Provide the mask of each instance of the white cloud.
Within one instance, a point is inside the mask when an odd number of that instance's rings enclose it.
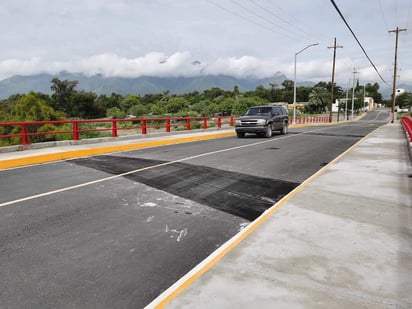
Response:
[[[27,60],[6,60],[0,63],[0,78],[6,78],[18,74],[34,74],[44,72],[55,74],[60,71],[65,71],[92,75],[101,74],[108,77],[132,77],[147,76],[174,77],[179,76],[214,75],[223,74],[238,77],[245,77],[249,76],[264,77],[272,76],[278,71],[284,69],[278,65],[277,61],[273,59],[263,60],[250,56],[222,58],[206,63],[192,57],[189,52],[177,52],[170,55],[159,52],[152,52],[140,57],[132,58],[121,57],[115,54],[101,54],[74,61],[58,62],[48,62],[44,61],[40,58],[35,58]]]
[[[0,61],[0,80],[16,75],[31,75],[41,73],[55,74],[62,71],[74,73],[82,73],[89,76],[100,74],[107,77],[123,77],[130,78],[144,76],[169,77],[176,77],[180,76],[189,77],[201,75],[227,75],[240,78],[253,76],[259,78],[274,76],[276,72],[283,72],[289,79],[293,79],[294,67],[294,62],[281,62],[278,58],[262,59],[253,56],[231,57],[222,57],[206,62],[192,56],[189,51],[171,53],[170,55],[162,52],[151,52],[139,57],[132,58],[124,57],[111,53],[100,54],[75,60],[61,61],[48,61],[39,57],[24,59],[11,59]],[[353,77],[353,67],[359,72],[355,77],[360,79],[361,83],[376,82],[376,71],[371,67],[362,67],[362,63],[350,58],[339,58],[336,64],[335,77],[335,82],[344,87],[348,84],[348,80]],[[308,81],[317,82],[331,80],[332,61],[325,61],[321,59],[312,59],[297,62],[297,83]],[[412,74],[411,70],[404,70],[401,75],[403,80],[410,80]],[[387,72],[386,79],[390,76],[390,67],[382,65],[378,67],[379,72]],[[389,84],[392,80],[386,80]]]
[[[0,62],[0,79],[6,78],[15,75],[27,75],[39,73],[41,72],[41,59],[36,57],[37,58],[33,58],[24,60],[16,59],[8,59]]]

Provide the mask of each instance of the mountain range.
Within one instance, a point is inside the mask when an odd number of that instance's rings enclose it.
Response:
[[[161,93],[167,91],[173,94],[181,94],[196,91],[202,92],[202,91],[216,87],[226,90],[232,90],[236,84],[241,92],[254,90],[261,85],[267,88],[271,87],[271,84],[281,88],[281,83],[288,78],[283,73],[278,72],[271,77],[265,78],[259,78],[252,76],[244,78],[237,78],[232,76],[222,75],[209,75],[189,77],[155,77],[145,76],[133,78],[113,77],[106,77],[102,75],[89,76],[79,73],[60,72],[54,75],[46,73],[26,76],[18,75],[0,81],[0,99],[4,99],[15,94],[23,94],[33,91],[47,94],[51,94],[51,80],[56,77],[62,80],[78,80],[77,90],[91,91],[99,95],[102,94],[110,95],[113,93],[124,95],[133,94],[140,94],[140,95]],[[390,99],[392,90],[389,86],[381,87],[380,91],[385,99]],[[397,88],[402,88],[409,92],[412,92],[412,84],[398,84]],[[314,86],[314,82],[302,82],[297,85]]]
[[[60,72],[59,74],[53,75],[47,73],[27,76],[17,75],[0,81],[0,99],[8,98],[10,95],[27,93],[31,91],[39,92],[47,94],[51,94],[51,80],[56,77],[62,80],[78,80],[77,90],[90,91],[99,94],[111,95],[113,92],[121,95],[134,94],[140,94],[140,95],[161,93],[167,91],[173,94],[181,94],[196,91],[200,92],[214,87],[218,87],[224,90],[232,90],[236,84],[241,92],[255,90],[258,85],[269,87],[271,83],[279,86],[287,77],[283,74],[279,72],[271,77],[262,79],[254,77],[240,78],[224,75],[212,75],[188,77],[153,77],[145,76],[133,78],[111,77],[105,77],[101,75],[88,76],[80,73],[76,73]]]

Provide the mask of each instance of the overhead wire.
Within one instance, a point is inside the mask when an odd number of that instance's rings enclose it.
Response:
[[[386,21],[385,16],[382,5],[381,0],[378,0],[380,11],[382,16],[382,20],[384,23],[387,29],[389,29],[389,27]]]
[[[207,0],[208,2],[217,7],[232,14],[233,15],[245,20],[258,26],[271,32],[276,33],[278,33],[277,32],[273,30],[273,29],[259,23],[242,15],[223,6],[210,0]]]
[[[280,25],[275,23],[269,19],[261,15],[246,7],[235,1],[231,0],[232,3],[246,11],[267,22],[277,27],[282,29],[287,32],[291,32],[290,30]],[[300,39],[306,39],[306,37],[299,35],[301,34],[294,34],[300,36],[299,40]]]
[[[304,34],[311,37],[314,35],[310,33],[309,33],[303,29],[297,26],[296,27],[296,23],[293,23],[282,17],[281,15],[277,14],[261,5],[255,1],[253,0],[247,0],[251,3],[252,3],[263,11],[279,20],[295,29]],[[319,40],[326,43],[328,42],[323,39]]]
[[[380,78],[386,85],[390,86],[383,78],[379,72],[375,65],[372,61],[368,55],[366,51],[360,42],[348,23],[345,18],[336,4],[334,0],[331,0],[331,2],[334,7],[344,22],[347,27],[350,31],[353,36],[362,50],[364,54]]]
[[[272,27],[268,27],[268,26],[261,23],[256,20],[247,17],[241,14],[222,5],[210,0],[206,0],[211,4],[227,12],[259,27],[269,31],[277,34],[281,34],[295,41],[302,41],[302,39],[307,39],[307,35],[305,36],[298,33],[293,33],[291,30],[281,26],[281,25],[275,23],[267,18],[240,4],[232,0],[231,1],[232,3],[241,8],[249,13],[254,15],[260,19],[258,20],[262,20],[276,27],[277,29],[280,28],[284,31],[283,32],[275,31]]]

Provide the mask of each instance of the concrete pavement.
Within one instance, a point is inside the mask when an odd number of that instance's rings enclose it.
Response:
[[[405,138],[399,123],[385,125],[375,131],[321,170],[252,223],[150,304],[147,308],[346,308],[412,308],[412,169]]]

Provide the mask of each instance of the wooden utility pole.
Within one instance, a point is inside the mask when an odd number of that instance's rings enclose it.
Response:
[[[395,30],[388,31],[389,33],[394,32],[395,32],[396,36],[395,41],[395,50],[394,65],[393,82],[392,97],[391,116],[391,123],[393,123],[395,119],[394,120],[395,117],[394,110],[396,98],[396,87],[397,67],[397,60],[398,40],[398,36],[399,32],[408,30],[406,29],[399,29],[397,26]]]
[[[355,91],[355,74],[360,73],[356,71],[356,68],[354,68],[353,75],[353,81],[352,94],[352,98],[351,115],[351,120],[355,119],[354,118],[354,107]]]
[[[334,98],[334,81],[335,69],[336,51],[337,48],[343,48],[343,46],[337,45],[336,42],[336,38],[334,38],[334,45],[327,48],[332,48],[334,49],[333,58],[332,76],[331,93],[331,101],[329,105],[329,109],[330,113],[329,118],[329,122],[332,122],[332,106]],[[339,105],[338,107],[338,115],[339,113]]]

